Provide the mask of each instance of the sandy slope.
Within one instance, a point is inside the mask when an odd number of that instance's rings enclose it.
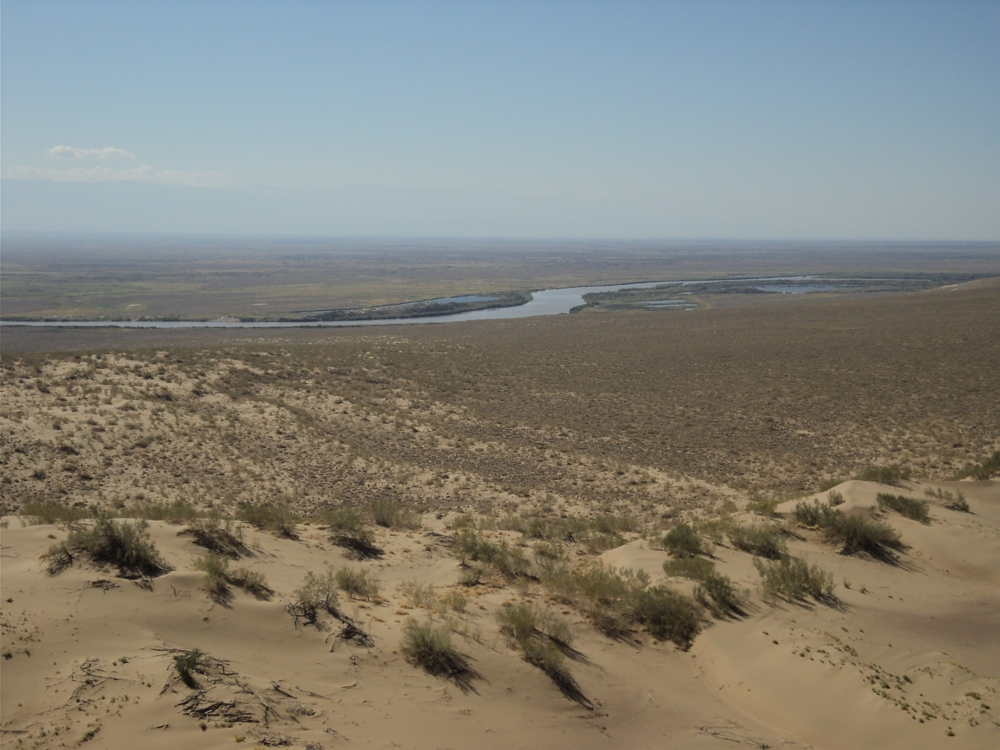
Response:
[[[470,634],[456,640],[481,676],[468,692],[410,666],[397,650],[406,618],[445,617],[424,607],[412,607],[399,585],[412,580],[434,584],[438,594],[458,585],[459,565],[436,532],[447,533],[443,522],[426,516],[423,531],[378,531],[377,543],[387,551],[382,561],[352,562],[321,527],[302,526],[298,542],[247,531],[255,553],[238,563],[264,573],[275,594],[264,602],[235,589],[228,607],[213,603],[200,588],[204,575],[191,567],[200,550],[173,525],[151,522],[152,539],[174,570],[144,587],[84,564],[48,577],[38,556],[67,531],[48,525],[24,526],[13,516],[2,533],[2,722],[4,747],[74,747],[92,731],[87,748],[205,748],[242,746],[459,748],[628,747],[725,748],[739,746],[846,748],[991,748],[1000,746],[1000,482],[961,483],[973,512],[965,515],[933,503],[930,526],[889,515],[911,548],[898,566],[842,556],[805,529],[789,548],[834,573],[843,608],[768,605],[753,594],[753,612],[745,619],[713,623],[687,653],[638,635],[633,642],[610,642],[568,607],[552,604],[571,624],[581,658],[569,665],[594,710],[566,699],[540,671],[525,662],[500,639],[492,614],[504,602],[529,597],[545,602],[538,590],[484,586],[462,589],[470,603],[455,624]],[[308,570],[321,572],[326,564],[372,568],[382,578],[382,602],[351,601],[342,594],[340,608],[375,639],[372,649],[338,639],[340,624],[327,617],[318,628],[293,621],[285,607]],[[200,727],[198,715],[186,715],[184,701],[198,695],[175,678],[173,650],[197,648],[216,660],[199,680],[207,690],[196,707],[223,706]],[[643,569],[660,581],[665,553],[639,540],[602,555],[609,564]],[[750,590],[758,581],[749,555],[720,544],[715,552],[719,569]],[[884,487],[854,481],[840,486],[848,507],[863,507]],[[112,582],[107,591],[92,584],[100,579]],[[919,498],[923,488],[913,484],[907,490]]]

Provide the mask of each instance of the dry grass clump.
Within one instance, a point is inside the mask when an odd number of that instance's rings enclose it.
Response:
[[[162,559],[149,538],[147,523],[142,520],[134,522],[113,520],[102,516],[89,528],[73,529],[62,544],[53,545],[46,555],[50,574],[57,574],[73,563],[73,555],[84,555],[98,565],[112,565],[118,568],[121,576],[126,578],[155,577],[168,572],[171,568]]]
[[[703,612],[701,606],[691,598],[662,587],[651,587],[649,576],[644,572],[596,564],[581,570],[573,570],[564,565],[550,565],[542,570],[541,580],[548,589],[586,614],[597,629],[610,637],[620,638],[625,636],[638,624],[657,638],[672,641],[685,650],[700,630]]]
[[[242,556],[249,554],[249,550],[246,546],[243,539],[242,527],[228,519],[222,524],[218,518],[210,517],[193,520],[186,529],[178,534],[192,536],[193,543],[206,549],[213,553],[233,559],[238,559]]]
[[[22,506],[20,510],[19,515],[33,525],[50,524],[68,524],[81,520],[90,516],[90,512],[84,508],[70,507],[57,502],[47,501],[48,502],[29,503]]]
[[[472,681],[481,677],[470,665],[468,657],[460,653],[453,645],[450,628],[446,625],[437,626],[430,622],[418,622],[414,620],[408,620],[404,628],[400,650],[408,661],[435,676],[451,680],[465,692],[472,690]]]
[[[467,529],[462,529],[456,537],[453,551],[463,564],[467,566],[469,561],[481,563],[489,570],[494,572],[506,579],[511,580],[529,575],[531,570],[531,565],[521,549],[510,546],[504,539],[498,543],[493,543],[480,533]]]
[[[930,523],[929,506],[927,502],[903,496],[884,493],[879,493],[876,498],[880,509],[889,508],[908,518],[926,524]]]
[[[344,566],[335,573],[335,578],[337,586],[353,598],[363,599],[367,601],[378,598],[380,587],[380,580],[372,571]]]
[[[377,499],[371,502],[370,511],[376,524],[383,527],[393,529],[419,529],[421,525],[420,517],[415,511],[403,504],[389,499]]]
[[[402,594],[409,599],[410,603],[413,607],[428,607],[433,605],[437,601],[433,584],[421,584],[417,581],[413,580],[400,585],[399,589]]]
[[[960,490],[955,493],[938,488],[936,491],[929,487],[925,489],[925,496],[941,501],[948,509],[969,513],[970,509],[963,492]]]
[[[260,530],[268,531],[278,536],[293,539],[297,538],[296,524],[297,520],[296,516],[288,506],[279,502],[248,502],[239,504],[237,511],[237,518],[250,524]]]
[[[754,558],[754,564],[761,578],[761,584],[766,598],[780,598],[790,602],[803,602],[810,596],[818,602],[834,606],[838,601],[834,593],[833,575],[814,565],[810,566],[805,560],[791,556],[786,556],[777,561],[765,561],[758,558]]]
[[[188,687],[192,689],[196,689],[200,688],[194,676],[197,673],[203,673],[203,655],[197,648],[189,651],[185,651],[174,656],[174,666],[177,673],[182,682]]]
[[[695,529],[687,523],[680,523],[668,532],[663,539],[663,545],[669,554],[675,557],[692,557],[710,553],[704,541]]]
[[[739,526],[729,531],[728,535],[731,542],[736,549],[761,557],[777,560],[787,553],[787,548],[781,533],[778,529],[761,525]]]
[[[841,554],[850,555],[865,553],[884,562],[894,563],[897,559],[896,553],[906,548],[898,532],[886,523],[853,515],[846,515],[841,511],[815,501],[811,504],[801,503],[796,506],[793,517],[802,525],[820,528],[829,542],[841,545]]]

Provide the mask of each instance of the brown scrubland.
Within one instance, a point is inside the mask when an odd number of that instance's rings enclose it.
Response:
[[[994,748],[1000,737],[1000,280],[982,279],[926,291],[888,295],[699,296],[697,311],[586,311],[550,318],[363,329],[151,330],[2,329],[2,743],[11,748],[231,747],[579,747]]]

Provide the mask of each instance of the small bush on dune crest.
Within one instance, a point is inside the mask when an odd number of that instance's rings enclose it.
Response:
[[[229,597],[229,585],[235,586],[260,599],[267,599],[272,592],[267,585],[265,577],[261,573],[242,568],[230,571],[228,558],[213,552],[208,552],[205,556],[194,560],[193,567],[197,570],[205,572],[206,578],[203,588],[214,600],[224,603]]]
[[[715,564],[710,560],[698,557],[692,558],[675,558],[664,561],[663,568],[666,575],[688,578],[697,581],[702,581],[715,573]]]
[[[371,559],[381,557],[385,552],[374,544],[375,538],[372,530],[368,527],[365,519],[359,512],[352,508],[327,508],[319,516],[320,522],[325,523],[333,534],[334,543],[349,550],[359,559]]]
[[[746,615],[743,598],[734,588],[729,578],[717,572],[714,563],[703,558],[678,558],[665,561],[663,565],[664,572],[669,576],[686,577],[701,584],[695,589],[695,600],[711,612],[715,617],[722,618]]]
[[[960,490],[955,493],[938,488],[936,492],[931,488],[927,487],[924,492],[926,496],[937,499],[943,503],[948,509],[969,513],[970,509],[963,492]]]
[[[392,529],[419,529],[421,525],[420,516],[407,506],[389,499],[377,499],[371,502],[370,510],[374,520],[377,525]]]
[[[52,546],[47,554],[50,573],[55,574],[71,564],[74,554],[87,555],[91,561],[100,565],[106,564],[116,566],[123,577],[156,577],[172,569],[162,559],[149,538],[147,522],[116,521],[101,516],[91,528],[72,530],[63,544]]]
[[[430,622],[421,623],[409,619],[404,627],[400,650],[408,661],[435,676],[452,680],[465,692],[472,690],[471,681],[480,677],[471,667],[467,658],[459,652],[452,643],[451,632],[447,625],[436,626]]]
[[[971,478],[978,481],[984,481],[988,480],[995,475],[1000,473],[1000,451],[995,451],[992,455],[979,464],[969,464],[962,470],[956,474],[955,479]]]
[[[310,571],[306,575],[303,585],[294,592],[295,606],[300,610],[297,614],[304,617],[309,622],[315,622],[319,611],[325,611],[331,614],[337,614],[338,595],[337,591],[339,587],[337,583],[335,573],[329,568],[324,575],[318,575]]]
[[[237,559],[250,552],[244,543],[242,529],[240,525],[228,520],[221,524],[218,518],[209,517],[191,521],[187,529],[182,531],[178,534],[192,536],[194,544],[203,547],[211,552],[233,559]]]
[[[678,592],[658,586],[647,589],[638,594],[633,606],[634,617],[645,626],[652,635],[660,640],[670,640],[683,649],[689,648],[694,638],[700,631],[703,619],[703,608],[693,599]]]
[[[832,543],[841,545],[841,553],[847,555],[865,553],[886,562],[893,562],[897,559],[895,553],[906,549],[898,532],[886,523],[852,515],[846,515],[841,511],[818,502],[812,504],[800,503],[794,510],[795,519],[804,525],[821,529],[826,539]]]
[[[149,520],[163,521],[176,524],[189,522],[202,515],[201,511],[190,503],[183,500],[176,500],[171,503],[144,503],[128,509],[124,514],[131,518],[139,518]]]
[[[909,479],[911,473],[906,469],[901,469],[896,463],[888,466],[882,466],[872,467],[861,473],[857,478],[863,481],[868,481],[893,486],[897,486],[904,480]]]
[[[498,543],[492,542],[479,533],[468,529],[463,529],[458,534],[452,551],[465,565],[470,561],[483,563],[490,569],[509,580],[529,575],[531,566],[521,548],[511,547],[505,540]]]
[[[929,506],[927,502],[914,499],[899,495],[893,495],[880,492],[877,496],[877,502],[880,508],[889,508],[899,513],[905,517],[924,523],[929,523]]]
[[[831,574],[822,570],[816,565],[811,566],[802,559],[787,555],[778,561],[764,561],[758,558],[753,559],[760,577],[765,596],[769,598],[777,597],[792,602],[801,602],[810,596],[817,601],[827,604],[834,604],[838,601],[834,594],[833,578]]]
[[[707,553],[700,535],[689,524],[681,523],[669,531],[663,539],[663,545],[669,554],[676,557],[693,557]]]
[[[748,527],[740,526],[733,529],[729,532],[730,541],[736,549],[770,559],[780,559],[786,552],[786,546],[780,532],[776,529],[758,525]]]

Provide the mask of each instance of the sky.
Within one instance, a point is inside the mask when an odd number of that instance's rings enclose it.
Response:
[[[714,239],[1000,240],[1000,2],[751,2],[585,2],[340,2],[246,1],[59,2],[4,0],[0,9],[0,218],[4,230],[416,236]]]

